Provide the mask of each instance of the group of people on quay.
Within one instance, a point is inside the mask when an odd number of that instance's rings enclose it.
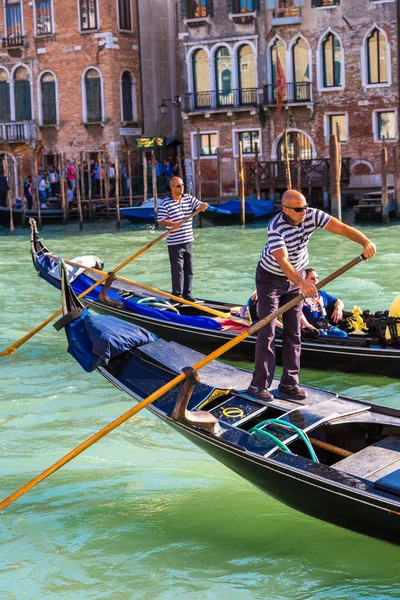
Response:
[[[50,165],[46,168],[39,169],[37,181],[39,200],[42,208],[47,208],[50,202],[56,202],[61,200],[61,177],[65,182],[65,193],[67,201],[71,206],[77,195],[77,185],[80,185],[80,190],[83,198],[87,198],[89,194],[89,186],[91,185],[92,198],[96,199],[105,196],[105,181],[108,176],[110,197],[114,196],[116,183],[116,169],[114,163],[101,164],[93,158],[89,163],[84,161],[81,168],[74,160],[68,160],[65,166],[61,171],[56,165]],[[24,194],[28,209],[36,209],[35,181],[30,174],[24,182]],[[129,191],[129,180],[124,164],[119,164],[119,171],[121,195],[127,195]],[[83,182],[80,181],[83,174]]]
[[[268,237],[256,270],[256,291],[258,303],[258,319],[263,319],[302,293],[304,300],[288,310],[281,316],[284,331],[282,349],[283,371],[278,389],[283,397],[291,398],[301,401],[307,398],[307,391],[300,386],[299,380],[302,326],[317,330],[319,318],[326,316],[326,307],[332,307],[332,319],[336,325],[342,317],[343,301],[317,289],[318,274],[315,269],[306,269],[309,260],[308,245],[312,233],[319,228],[349,239],[361,245],[364,258],[368,260],[376,254],[375,244],[356,228],[347,225],[322,210],[309,207],[303,194],[295,190],[287,190],[282,197],[282,210],[270,221],[267,229]],[[167,241],[170,262],[173,294],[194,301],[192,294],[193,269],[192,260],[193,225],[191,219],[180,225],[181,221],[197,210],[205,211],[208,204],[185,192],[182,178],[172,177],[170,181],[171,192],[160,205],[157,222],[169,230]],[[264,401],[274,398],[269,390],[274,377],[276,361],[275,352],[275,331],[277,323],[276,319],[259,330],[256,343],[255,364],[252,380],[247,392],[251,396]],[[342,335],[339,328],[328,324],[322,335]]]

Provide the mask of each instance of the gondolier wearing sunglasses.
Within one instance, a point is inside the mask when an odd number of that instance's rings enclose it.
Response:
[[[300,293],[307,297],[314,297],[319,292],[313,283],[305,280],[305,268],[308,263],[308,245],[311,234],[319,227],[361,244],[365,259],[372,258],[376,253],[376,247],[366,236],[356,229],[346,225],[323,211],[308,207],[304,195],[297,191],[289,190],[282,195],[282,211],[271,220],[267,228],[268,240],[262,253],[256,272],[256,283],[258,295],[258,312],[260,320],[294,298]],[[301,400],[307,398],[307,393],[299,384],[300,356],[301,351],[300,332],[300,319],[302,312],[302,302],[282,315],[284,330],[282,350],[283,374],[278,388],[282,398]],[[267,400],[273,397],[268,390],[272,383],[276,362],[274,341],[276,320],[259,330],[256,343],[255,360],[255,368],[248,394],[259,399]]]
[[[158,223],[168,228],[170,232],[166,237],[171,267],[172,292],[175,296],[182,297],[190,301],[194,301],[192,294],[193,266],[192,255],[193,229],[192,219],[190,219],[181,226],[179,222],[200,208],[203,212],[208,207],[208,203],[200,201],[190,194],[184,193],[184,184],[180,177],[175,176],[170,179],[170,184],[171,194],[164,199],[159,208],[158,217]]]

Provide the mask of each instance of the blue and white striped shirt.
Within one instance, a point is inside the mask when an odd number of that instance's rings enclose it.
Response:
[[[308,255],[308,245],[311,234],[318,228],[325,228],[329,221],[331,216],[321,210],[307,207],[305,221],[298,226],[292,225],[283,211],[274,217],[270,222],[267,229],[268,236],[268,240],[260,258],[260,264],[262,268],[269,272],[279,276],[285,276],[272,253],[277,250],[285,248],[287,249],[289,260],[294,269],[299,272],[307,266],[309,258]]]
[[[203,203],[190,194],[183,194],[183,195],[179,203],[170,196],[167,196],[159,206],[158,217],[158,222],[165,220],[168,220],[176,222],[181,221],[195,211]],[[184,244],[193,241],[193,220],[189,219],[185,224],[178,229],[167,235],[167,245],[171,245]]]

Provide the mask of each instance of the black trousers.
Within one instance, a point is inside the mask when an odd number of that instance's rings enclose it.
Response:
[[[193,274],[192,251],[192,242],[187,242],[189,243],[172,245],[168,246],[171,269],[172,288],[172,292],[174,295],[187,297],[191,295]]]

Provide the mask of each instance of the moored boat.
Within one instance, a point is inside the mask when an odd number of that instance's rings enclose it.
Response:
[[[146,291],[136,285],[124,283],[117,280],[112,283],[108,296],[111,302],[103,301],[99,297],[102,288],[97,288],[88,295],[85,300],[97,313],[113,315],[150,330],[164,339],[183,343],[193,348],[210,351],[236,336],[243,329],[228,318],[234,304],[204,300],[203,305],[226,313],[226,322],[207,316],[198,309],[186,305],[167,302],[163,297]],[[365,319],[368,329],[364,334],[351,334],[346,338],[332,338],[326,337],[302,341],[302,366],[305,367],[365,372],[391,376],[398,378],[400,373],[400,344],[398,339],[385,340],[387,317],[384,313],[377,313]],[[31,250],[34,266],[40,276],[54,286],[60,289],[60,281],[55,259],[47,256],[48,250],[38,237],[34,225],[32,225]],[[251,336],[232,349],[227,356],[254,361],[255,336]],[[73,290],[78,294],[84,291],[102,276],[87,270],[76,277],[72,283]],[[282,339],[276,338],[277,361],[281,361]]]
[[[51,224],[63,222],[63,209],[42,208],[40,213],[42,222],[45,224]],[[6,226],[8,227],[10,223],[10,210],[8,207],[0,206],[0,225]],[[12,212],[14,225],[18,226],[22,224],[23,218],[23,212],[21,208],[17,208],[13,207]],[[38,214],[37,210],[27,209],[25,213],[26,224],[30,218],[34,219],[38,219]],[[68,211],[68,218],[75,220],[79,218],[78,208],[73,208]]]
[[[154,208],[154,198],[151,198],[139,206],[128,207],[120,208],[121,216],[133,223],[153,223],[155,219]],[[163,202],[160,199],[159,203]]]
[[[202,215],[204,219],[217,225],[241,224],[241,203],[240,199],[232,199],[218,206],[210,205]],[[245,219],[247,223],[262,219],[271,218],[275,213],[274,201],[270,200],[263,200],[249,199],[245,201]]]
[[[303,403],[280,396],[276,380],[272,387],[273,399],[268,402],[257,400],[238,390],[247,388],[252,373],[213,360],[199,371],[200,381],[191,367],[204,363],[204,355],[175,343],[153,338],[149,333],[113,317],[91,315],[76,297],[68,281],[65,269],[61,266],[63,316],[55,328],[59,330],[65,327],[69,345],[68,350],[86,371],[97,370],[114,385],[138,401],[144,400],[177,377],[183,369],[186,377],[180,388],[172,387],[148,405],[150,411],[199,447],[267,494],[303,513],[352,530],[396,543],[400,542],[400,410],[370,404],[306,386],[308,397]]]

